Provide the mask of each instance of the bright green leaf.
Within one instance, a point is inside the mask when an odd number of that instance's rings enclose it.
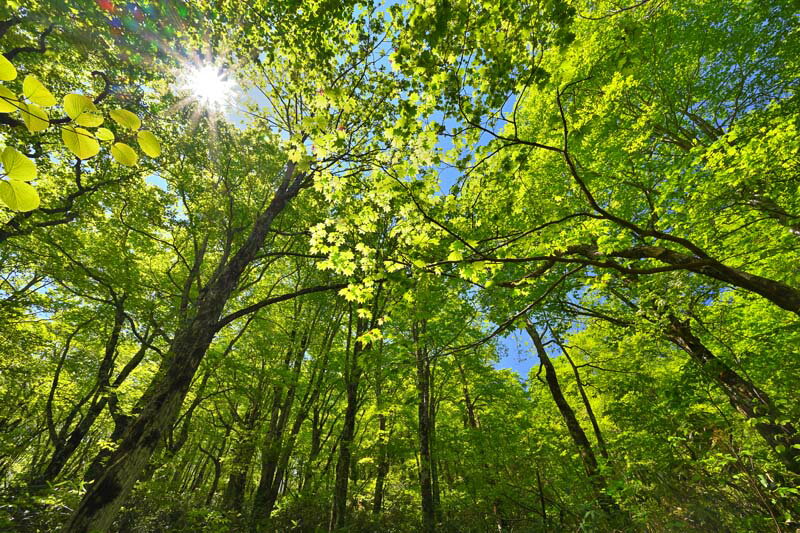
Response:
[[[19,110],[19,101],[16,95],[12,91],[5,87],[0,86],[0,113],[10,113]]]
[[[86,127],[95,127],[99,126],[103,123],[104,119],[101,115],[98,115],[90,113],[83,113],[76,118],[75,121],[76,124]]]
[[[48,128],[50,124],[48,113],[43,109],[37,105],[33,104],[26,104],[21,101],[19,105],[23,120],[29,131],[34,132],[42,131]]]
[[[102,141],[114,141],[115,137],[112,131],[106,128],[99,128],[95,133],[97,138]]]
[[[147,155],[154,158],[158,157],[161,153],[161,147],[159,139],[152,133],[149,131],[143,130],[138,132],[137,139],[139,145],[143,152]]]
[[[141,125],[140,119],[132,112],[122,109],[118,109],[110,111],[110,117],[121,126],[128,129],[134,130],[134,131],[139,129]]]
[[[111,147],[111,154],[118,163],[127,166],[135,166],[138,160],[138,156],[132,148],[126,144],[117,142]]]
[[[56,98],[35,76],[27,75],[23,83],[23,94],[33,103],[45,107],[53,106],[57,103]]]
[[[99,151],[100,147],[99,143],[90,132],[82,128],[77,128],[70,126],[62,128],[62,139],[68,149],[80,159],[88,159],[96,155]]]
[[[15,79],[17,75],[17,71],[12,63],[2,55],[0,55],[0,80],[5,81],[10,81]]]
[[[64,108],[67,114],[71,119],[75,119],[83,113],[87,111],[94,111],[97,109],[91,99],[84,95],[80,94],[69,94],[64,97],[63,102]]]
[[[0,181],[0,199],[11,209],[17,211],[30,211],[37,208],[40,203],[38,194],[34,188],[25,182],[14,180]]]
[[[5,174],[11,179],[15,180],[28,181],[32,180],[36,178],[37,170],[35,163],[19,151],[11,147],[6,147],[0,156],[3,164]]]

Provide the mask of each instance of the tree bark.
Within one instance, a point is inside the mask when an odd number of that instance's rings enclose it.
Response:
[[[702,368],[704,372],[715,381],[726,394],[732,407],[749,420],[754,418],[756,430],[773,450],[789,472],[800,476],[800,437],[792,423],[782,421],[788,419],[780,413],[766,393],[741,376],[713,354],[692,332],[688,321],[680,321],[674,316],[670,316],[666,334],[667,338],[684,351]]]
[[[86,493],[64,529],[64,533],[84,533],[108,530],[117,514],[120,507],[141,474],[162,436],[174,423],[193,378],[217,331],[223,309],[247,266],[255,259],[275,218],[298,193],[305,179],[304,174],[295,172],[295,164],[290,162],[286,167],[284,178],[266,210],[258,217],[245,243],[229,261],[219,265],[214,275],[198,296],[194,315],[185,319],[175,335],[167,358],[165,371],[161,373],[140,416],[129,425],[120,445],[110,458],[104,471]]]
[[[358,405],[358,389],[362,371],[359,360],[360,353],[366,349],[358,339],[366,330],[366,321],[358,318],[356,328],[356,338],[353,342],[352,351],[348,346],[345,370],[345,379],[347,403],[342,429],[338,445],[338,456],[336,465],[332,513],[329,527],[330,531],[344,527],[346,522],[347,500],[352,451]],[[350,343],[352,332],[348,331],[348,343]]]
[[[55,449],[47,466],[43,472],[32,481],[31,487],[42,487],[53,481],[58,475],[83,441],[108,402],[108,398],[105,394],[111,385],[109,379],[113,368],[125,315],[123,303],[124,299],[115,302],[115,310],[113,326],[104,348],[104,356],[99,367],[96,381],[93,390],[90,394],[92,399],[87,412],[65,440],[57,439],[54,443]],[[116,380],[115,385],[121,384],[121,380]],[[66,430],[69,423],[70,416],[67,423]],[[122,379],[127,376],[128,372]]]
[[[416,384],[418,399],[418,442],[420,458],[419,463],[419,477],[422,513],[422,531],[429,533],[435,531],[436,525],[436,516],[433,488],[433,460],[431,447],[432,419],[430,362],[427,352],[421,343],[420,334],[424,332],[425,325],[416,323],[412,326],[412,334],[416,367]]]
[[[552,397],[566,425],[571,438],[578,450],[586,473],[598,496],[598,501],[605,512],[612,516],[618,516],[621,511],[614,501],[605,493],[607,486],[606,480],[600,472],[596,457],[591,445],[574,412],[564,396],[559,383],[555,369],[547,353],[541,338],[534,325],[526,320],[526,330],[529,334],[534,344],[538,356],[545,371],[545,379]]]

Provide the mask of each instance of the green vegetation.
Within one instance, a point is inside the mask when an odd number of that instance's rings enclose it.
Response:
[[[660,531],[791,532],[800,526],[800,43],[796,4],[788,0],[646,0],[624,4],[608,0],[413,0],[383,3],[351,0],[185,1],[39,0],[0,8],[0,530],[27,532],[439,531],[443,532]],[[525,340],[520,353],[534,362],[529,376],[498,368],[513,335]]]

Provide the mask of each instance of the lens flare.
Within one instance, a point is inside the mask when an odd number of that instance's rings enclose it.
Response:
[[[180,79],[179,88],[188,93],[189,97],[206,110],[214,112],[223,112],[232,105],[234,99],[235,85],[233,81],[228,79],[226,73],[216,66],[212,65],[202,65],[188,67]]]

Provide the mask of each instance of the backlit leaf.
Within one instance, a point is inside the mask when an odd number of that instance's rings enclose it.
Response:
[[[37,191],[30,185],[24,182],[15,180],[0,181],[0,200],[7,206],[13,210],[18,211],[30,211],[37,208],[40,203],[39,197]]]
[[[138,130],[141,125],[140,119],[132,112],[122,109],[118,109],[110,111],[110,117],[122,127],[133,130]]]
[[[83,113],[75,119],[75,123],[82,126],[87,127],[95,127],[99,126],[103,123],[104,119],[101,115],[94,114],[90,113]]]
[[[160,142],[156,136],[149,131],[143,130],[138,132],[137,138],[139,146],[146,155],[155,158],[161,154],[161,149]]]
[[[111,147],[111,154],[118,163],[127,166],[135,166],[138,160],[138,155],[131,147],[126,144],[117,142]]]
[[[17,71],[12,63],[2,55],[0,55],[0,80],[5,81],[10,81],[15,79],[17,75]]]
[[[23,94],[33,103],[45,107],[56,105],[56,99],[50,91],[34,76],[28,74],[23,83]]]
[[[74,120],[86,111],[94,111],[97,109],[91,99],[84,95],[80,94],[69,94],[64,97],[63,103],[65,111],[70,118]]]
[[[3,166],[5,174],[10,178],[15,180],[28,181],[32,180],[36,178],[37,170],[35,163],[19,151],[11,147],[6,147],[0,156]]]
[[[48,113],[43,109],[37,105],[33,104],[26,104],[21,101],[19,105],[22,116],[24,122],[29,131],[34,132],[42,131],[48,128],[50,124]]]
[[[100,128],[95,132],[96,138],[102,141],[112,141],[115,139],[114,135],[112,131],[106,128]]]
[[[0,86],[0,113],[8,113],[16,111],[19,109],[19,101],[16,95],[10,90],[6,87]]]
[[[62,129],[62,139],[68,149],[80,159],[88,159],[96,155],[99,151],[100,147],[99,143],[90,132],[82,128],[67,126]]]

